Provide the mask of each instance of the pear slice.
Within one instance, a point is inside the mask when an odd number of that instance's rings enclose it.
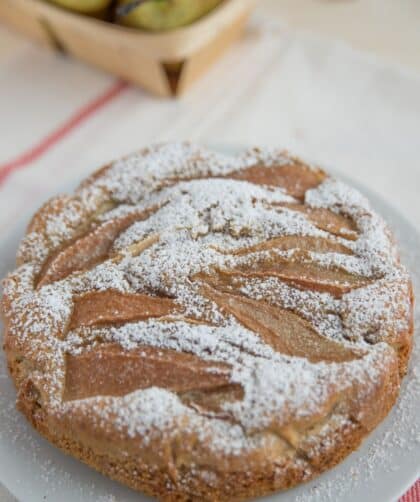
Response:
[[[259,243],[252,246],[236,249],[232,251],[227,251],[216,248],[218,252],[224,254],[239,255],[239,256],[251,253],[274,249],[282,251],[295,249],[299,249],[310,252],[321,253],[340,253],[350,255],[354,254],[349,248],[338,242],[323,238],[323,237],[291,235],[286,235],[284,236],[276,237]]]
[[[314,208],[303,204],[287,203],[275,204],[275,205],[288,208],[292,210],[304,213],[307,217],[316,227],[329,233],[349,240],[356,240],[358,237],[358,231],[357,226],[351,218],[345,215],[334,212],[326,208]]]
[[[103,324],[127,322],[131,321],[142,320],[174,314],[180,310],[180,306],[171,299],[160,297],[155,297],[143,294],[133,294],[123,293],[113,290],[106,290],[87,293],[75,299],[74,306],[69,328],[74,329],[81,326],[91,326]]]
[[[242,296],[221,292],[206,285],[201,289],[204,295],[215,302],[221,309],[237,318],[239,322],[249,329],[257,333],[262,339],[266,343],[282,354],[306,358],[312,362],[340,362],[349,361],[361,357],[363,353],[357,350],[343,345],[318,333],[309,322],[298,315],[288,310],[272,306],[264,302],[250,299]]]
[[[134,212],[119,218],[113,219],[92,228],[84,234],[70,242],[49,257],[44,265],[39,277],[37,286],[38,288],[51,283],[65,278],[72,273],[78,271],[87,270],[108,257],[111,248],[117,236],[135,222],[147,218],[155,209],[138,213]],[[132,246],[129,251],[134,255],[139,253],[157,240],[155,236],[153,238]]]
[[[218,273],[223,274],[231,275],[239,274],[245,277],[276,277],[299,288],[328,293],[336,297],[340,297],[344,294],[352,290],[365,286],[373,281],[371,279],[351,273],[339,267],[330,267],[324,266],[315,262],[305,261],[293,261],[274,254],[273,255],[256,259],[251,263],[238,264],[231,270],[218,270]]]
[[[236,387],[241,387],[230,382],[231,369],[229,365],[224,363],[203,360],[196,355],[150,346],[142,346],[132,350],[127,350],[116,344],[103,344],[76,355],[66,354],[66,370],[64,396],[64,400],[82,399],[95,396],[122,396],[137,390],[152,387],[160,387],[184,395],[185,402],[191,403],[197,399],[198,406],[206,408],[206,393],[209,392],[209,408],[220,407],[220,398],[224,392],[229,397],[241,398],[241,392]]]
[[[288,194],[299,200],[303,201],[305,193],[308,190],[317,187],[325,178],[325,173],[319,169],[312,169],[305,165],[294,159],[290,159],[290,163],[274,166],[269,166],[262,167],[259,165],[252,166],[236,172],[229,174],[227,178],[242,180],[259,185],[269,185],[284,188]]]

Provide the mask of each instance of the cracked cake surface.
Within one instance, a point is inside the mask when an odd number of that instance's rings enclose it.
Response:
[[[56,445],[113,478],[163,500],[241,500],[283,489],[307,480],[344,459],[387,414],[397,397],[411,349],[413,296],[411,283],[388,226],[360,193],[322,171],[282,151],[255,148],[235,156],[222,155],[186,142],[152,146],[106,166],[85,180],[73,194],[52,198],[35,214],[18,249],[16,270],[5,277],[2,308],[5,325],[5,346],[10,372],[18,391],[17,405],[37,429]]]

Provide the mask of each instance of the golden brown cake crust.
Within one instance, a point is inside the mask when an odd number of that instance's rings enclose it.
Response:
[[[5,347],[9,369],[18,390],[18,407],[38,431],[57,446],[114,479],[163,500],[243,500],[293,486],[310,479],[344,459],[386,415],[396,400],[411,350],[413,327],[413,290],[387,226],[358,192],[283,152],[254,149],[236,157],[223,156],[186,143],[154,146],[100,169],[82,184],[74,195],[54,198],[36,213],[18,252],[18,268],[5,279],[2,306],[5,328]]]

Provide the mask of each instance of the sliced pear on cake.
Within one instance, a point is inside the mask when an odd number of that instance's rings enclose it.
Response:
[[[193,22],[206,14],[223,1],[221,0],[148,0],[144,1],[134,0],[118,0],[117,16],[118,21],[123,24],[134,27],[154,31],[167,30],[176,28],[187,25]]]

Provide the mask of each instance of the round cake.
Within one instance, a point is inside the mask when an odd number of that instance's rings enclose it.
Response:
[[[2,306],[8,367],[18,390],[17,406],[40,433],[57,446],[110,477],[164,501],[234,501],[255,497],[305,482],[344,459],[388,413],[397,398],[410,353],[413,331],[411,282],[387,225],[360,193],[316,168],[278,150],[252,149],[236,156],[221,155],[188,143],[156,145],[105,166],[84,181],[73,195],[59,196],[46,203],[32,219],[17,254],[17,269],[5,279]]]

